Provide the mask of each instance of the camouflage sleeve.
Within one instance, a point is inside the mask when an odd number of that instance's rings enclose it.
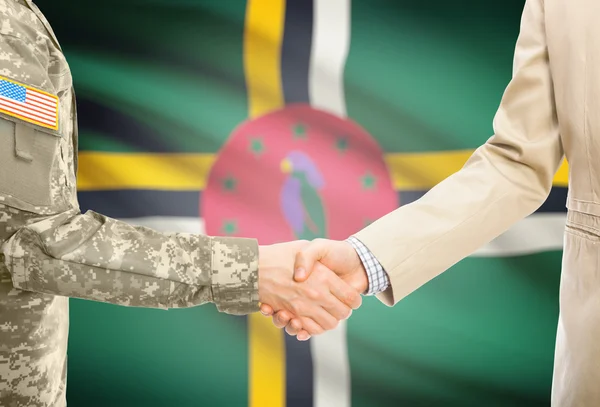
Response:
[[[133,226],[90,211],[83,214],[73,210],[49,217],[21,228],[3,245],[4,260],[11,273],[14,286],[19,289],[130,306],[165,308],[190,307],[214,301],[219,311],[232,314],[246,314],[258,310],[258,246],[254,239],[213,237],[179,233],[163,234],[144,227]]]

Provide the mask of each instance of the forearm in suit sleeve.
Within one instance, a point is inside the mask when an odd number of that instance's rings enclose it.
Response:
[[[131,306],[163,308],[187,307],[214,302],[220,311],[235,314],[246,314],[258,310],[258,248],[256,240],[239,238],[219,238],[181,233],[165,234],[143,227],[135,227],[91,211],[82,214],[76,209],[47,217],[19,229],[3,246],[5,263],[11,273],[14,286],[19,289]]]
[[[527,0],[524,9],[515,53],[513,77],[506,89],[494,120],[494,136],[476,151],[461,170],[437,185],[422,198],[387,215],[356,234],[378,259],[390,276],[391,287],[378,296],[385,304],[392,305],[508,229],[511,225],[535,211],[548,196],[554,176],[564,156],[558,129],[545,34],[543,0]]]

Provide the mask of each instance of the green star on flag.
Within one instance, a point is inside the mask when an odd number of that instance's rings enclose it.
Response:
[[[227,220],[223,222],[222,231],[225,235],[232,235],[236,233],[238,229],[237,228],[237,222],[234,220]]]
[[[306,138],[307,134],[307,129],[305,125],[301,123],[298,123],[293,126],[292,130],[294,138],[300,138],[302,139]]]
[[[262,138],[251,138],[250,141],[250,151],[256,155],[258,156],[259,155],[263,153],[265,149],[264,144]]]
[[[237,183],[237,180],[234,178],[230,176],[229,176],[223,180],[222,183],[223,189],[227,190],[228,191],[234,191],[236,187]]]
[[[336,141],[336,146],[335,146],[338,151],[342,153],[346,152],[349,146],[348,139],[345,137],[339,137]]]
[[[375,188],[376,180],[376,179],[373,175],[368,172],[361,178],[362,188],[366,190],[371,190]]]

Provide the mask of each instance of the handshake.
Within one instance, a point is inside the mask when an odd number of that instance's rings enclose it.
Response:
[[[367,291],[369,283],[366,271],[355,249],[349,242],[320,239],[311,242],[297,241],[259,247],[259,300],[261,304],[261,313],[266,316],[272,316],[275,327],[284,328],[288,334],[297,336],[297,340],[307,340],[313,335],[317,335],[329,330],[335,329],[340,321],[349,317],[362,303],[361,294]]]

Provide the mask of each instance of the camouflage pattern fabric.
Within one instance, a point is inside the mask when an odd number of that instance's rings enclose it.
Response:
[[[51,28],[37,7],[29,0],[0,0],[0,78],[59,97],[58,129],[45,128],[0,106],[0,291],[0,405],[8,407],[61,407],[66,405],[66,356],[68,333],[68,296],[128,306],[163,308],[189,307],[213,302],[222,313],[247,314],[258,310],[258,246],[254,239],[208,237],[200,235],[159,233],[148,228],[132,226],[91,211],[84,214],[80,212],[76,196],[77,122],[70,70]]]

